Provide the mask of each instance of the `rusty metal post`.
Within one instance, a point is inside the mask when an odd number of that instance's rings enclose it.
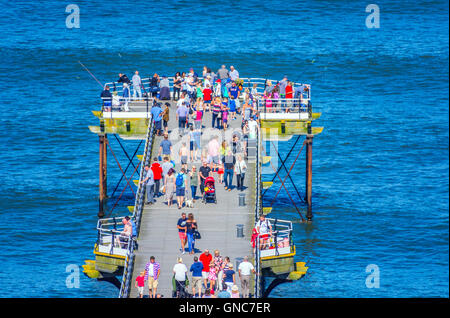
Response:
[[[312,134],[308,134],[306,138],[306,183],[305,187],[306,191],[306,195],[305,199],[307,204],[307,220],[311,222],[312,216],[312,198],[311,200],[312,194],[312,146],[313,136]]]
[[[106,148],[105,147],[106,143],[105,142],[105,137],[103,134],[99,134],[99,206],[98,217],[102,217],[104,216],[104,212],[105,190],[104,192],[105,180],[104,175],[105,173],[105,169],[104,165]]]
[[[104,198],[107,198],[107,144],[109,141],[107,135],[108,134],[105,134],[104,139],[104,148],[103,152],[104,158],[103,162],[104,172],[103,176],[104,180],[103,184]]]

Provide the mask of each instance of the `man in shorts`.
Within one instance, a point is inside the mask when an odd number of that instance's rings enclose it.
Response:
[[[202,275],[203,265],[202,263],[198,261],[198,257],[196,255],[194,258],[194,263],[191,265],[190,270],[192,273],[192,291],[194,298],[196,295],[196,291],[198,294],[198,298],[201,298],[202,290]]]
[[[210,254],[208,249],[206,249],[200,256],[200,262],[203,264],[202,275],[204,282],[205,288],[208,286],[207,281],[208,283],[208,279],[210,268],[210,264],[212,260],[212,255]]]
[[[178,232],[181,243],[181,247],[180,251],[181,251],[183,255],[185,252],[185,247],[187,240],[187,235],[186,233],[187,229],[186,222],[187,220],[186,213],[183,212],[181,215],[181,218],[178,220],[177,225]]]
[[[179,151],[181,166],[183,168],[187,170],[187,163],[189,151],[188,150],[185,142],[183,142],[181,147]]]
[[[217,137],[213,137],[208,144],[208,151],[210,168],[211,168],[214,173],[218,168],[219,160],[219,152],[220,146]]]
[[[155,257],[151,255],[150,260],[146,265],[145,270],[145,281],[146,279],[148,283],[149,293],[149,298],[156,298],[156,293],[158,284],[158,280],[160,273],[160,264],[155,261]]]

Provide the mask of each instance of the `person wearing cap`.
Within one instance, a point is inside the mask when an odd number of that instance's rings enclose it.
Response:
[[[233,264],[231,263],[228,264],[228,269],[226,270],[224,270],[224,276],[223,274],[225,284],[227,285],[227,289],[230,293],[233,285],[235,285],[235,272],[233,269]]]

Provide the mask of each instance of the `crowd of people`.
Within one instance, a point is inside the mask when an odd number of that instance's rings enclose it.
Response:
[[[191,206],[198,200],[198,193],[204,201],[204,195],[212,186],[206,181],[211,178],[224,187],[225,191],[245,191],[244,181],[247,168],[248,142],[258,136],[258,113],[254,104],[260,94],[255,86],[251,89],[244,89],[237,70],[232,65],[228,71],[224,64],[216,73],[204,66],[201,80],[192,68],[188,73],[176,73],[173,84],[173,96],[167,95],[176,101],[176,111],[168,102],[164,103],[163,87],[169,87],[166,76],[161,79],[156,73],[151,80],[149,93],[156,98],[151,110],[156,135],[163,136],[152,162],[144,167],[146,173],[140,183],[145,187],[145,204],[152,205],[161,197],[168,207],[172,206],[175,198],[178,209]],[[198,258],[196,255],[195,242],[199,237],[197,221],[192,213],[183,213],[176,224],[180,241],[180,253],[192,255],[194,262],[188,269],[180,255],[172,269],[173,275],[174,296],[178,297],[229,298],[249,297],[250,280],[256,270],[246,255],[242,260],[236,269],[229,257],[222,257],[218,249],[212,254],[205,249]],[[161,267],[152,255],[135,282],[139,296],[143,298],[145,283],[147,283],[150,298],[162,297],[157,291]],[[260,237],[260,248],[266,246],[272,233],[271,224],[262,216],[253,229],[252,244],[255,249],[256,237]],[[205,128],[210,128],[224,132],[231,127],[230,122],[240,120],[239,128],[232,130],[231,140],[220,140],[218,135],[207,136],[203,133]],[[178,125],[178,135],[182,137],[177,151],[169,136],[169,119],[174,111]],[[133,86],[133,95],[139,98],[143,95],[139,88],[142,82],[137,71],[130,82],[125,74],[120,74],[119,82]],[[269,92],[272,94],[280,88],[284,95],[289,93],[289,84],[282,81]],[[132,236],[134,232],[130,220],[124,220],[126,234]],[[206,113],[211,113],[211,123],[204,120]],[[262,93],[263,97],[270,90],[266,90]],[[237,275],[241,286],[237,285]],[[109,95],[103,92],[102,97]]]
[[[122,85],[121,97],[116,88],[116,82],[114,82],[113,93],[107,84],[101,94],[104,111],[118,110],[129,111],[129,101],[134,100],[142,100],[144,96],[149,97],[163,101],[168,100],[180,101],[178,109],[185,99],[188,110],[192,100],[191,109],[199,108],[206,111],[213,110],[213,126],[220,128],[227,129],[229,121],[236,120],[236,112],[249,113],[245,120],[249,120],[250,115],[255,109],[256,99],[261,100],[266,112],[282,111],[289,112],[306,107],[309,97],[310,85],[306,84],[297,85],[286,76],[275,84],[270,80],[265,81],[263,91],[259,92],[256,82],[252,87],[244,87],[244,82],[239,77],[239,72],[231,65],[229,71],[224,64],[215,72],[204,65],[201,78],[192,68],[187,72],[176,72],[172,79],[172,88],[168,76],[161,76],[156,73],[149,79],[146,87],[137,70],[131,80],[124,74],[120,73],[117,83]]]

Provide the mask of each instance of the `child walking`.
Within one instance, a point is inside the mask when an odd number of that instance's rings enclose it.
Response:
[[[145,273],[143,270],[138,277],[137,277],[135,282],[135,286],[138,290],[139,297],[142,298],[143,298],[143,295],[145,283]]]

